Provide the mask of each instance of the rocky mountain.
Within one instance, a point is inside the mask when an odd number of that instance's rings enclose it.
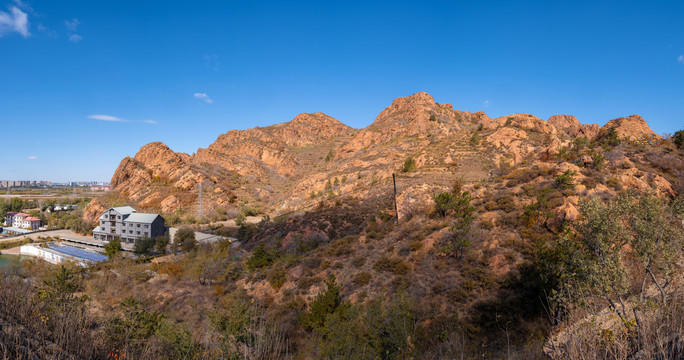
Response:
[[[619,137],[627,140],[660,138],[639,115],[610,120],[605,126],[581,124],[576,117],[569,115],[554,115],[546,121],[530,114],[514,114],[493,119],[482,112],[471,113],[454,109],[452,105],[437,103],[431,95],[420,92],[410,96],[398,98],[378,115],[374,122],[364,129],[354,129],[323,113],[303,113],[288,122],[261,128],[257,127],[245,130],[233,130],[221,135],[206,149],[201,148],[193,155],[176,153],[163,143],[156,142],[143,146],[136,155],[122,160],[111,181],[115,193],[132,205],[145,209],[166,213],[183,212],[196,213],[201,183],[205,209],[199,209],[204,215],[217,208],[229,209],[250,206],[272,214],[308,209],[326,199],[349,197],[362,199],[371,195],[389,191],[388,182],[394,172],[399,175],[400,198],[408,202],[429,197],[435,189],[451,186],[457,179],[465,183],[491,178],[501,166],[531,165],[572,145],[575,139],[583,137],[590,141],[596,141],[613,128]],[[107,199],[99,199],[86,212],[86,218],[92,218],[102,206],[107,206]],[[410,165],[404,169],[404,163],[409,159]]]

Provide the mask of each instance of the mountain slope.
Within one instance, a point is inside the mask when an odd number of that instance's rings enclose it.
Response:
[[[456,110],[449,104],[439,104],[427,93],[421,92],[396,99],[367,128],[356,130],[323,113],[303,113],[288,122],[265,127],[230,131],[221,135],[206,149],[201,148],[193,155],[174,152],[161,142],[145,145],[133,158],[124,158],[112,178],[113,189],[133,205],[152,211],[171,213],[181,210],[192,213],[198,212],[199,183],[202,183],[205,209],[200,209],[205,215],[218,206],[226,209],[255,206],[272,214],[311,208],[322,200],[344,197],[363,198],[388,192],[387,184],[393,172],[399,176],[400,193],[423,199],[436,189],[450,186],[457,180],[468,182],[490,178],[503,166],[530,164],[570,147],[576,138],[585,137],[589,141],[598,140],[611,129],[626,140],[659,138],[639,115],[611,120],[603,127],[582,124],[572,115],[554,115],[547,122],[530,114],[519,114],[490,118],[483,112],[472,113]],[[404,163],[410,157],[416,168],[401,172]]]

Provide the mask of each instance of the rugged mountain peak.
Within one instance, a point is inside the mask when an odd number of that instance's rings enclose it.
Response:
[[[581,124],[574,115],[554,115],[549,118],[547,122],[552,125],[558,130],[567,134],[571,137],[579,137],[583,136],[589,139],[591,139],[597,136],[599,130],[599,126],[595,124]]]
[[[391,105],[384,109],[377,117],[375,121],[371,126],[383,126],[392,121],[398,119],[411,121],[412,120],[428,120],[431,114],[437,108],[438,104],[436,104],[432,96],[425,92],[419,92],[409,96],[396,98]]]
[[[556,128],[545,121],[531,114],[525,113],[518,113],[482,121],[484,127],[491,129],[496,129],[500,127],[514,127],[535,132],[553,134],[555,133]]]
[[[482,122],[490,120],[490,118],[486,113],[482,111],[479,111],[472,114],[471,117],[475,122]]]
[[[178,154],[172,151],[168,146],[161,142],[153,142],[142,147],[135,156],[134,159],[142,164],[152,172],[152,176],[165,176],[167,177],[173,173],[175,169],[185,166],[186,164],[182,157]]]
[[[346,157],[355,152],[373,145],[383,144],[394,139],[412,137],[425,138],[431,135],[441,137],[447,136],[454,131],[460,129],[457,118],[461,118],[461,113],[453,110],[453,106],[449,104],[439,104],[435,102],[433,97],[425,92],[419,92],[410,96],[397,98],[379,114],[373,123],[359,132],[344,146],[340,150],[341,156]]]
[[[599,134],[603,134],[612,128],[617,132],[618,137],[630,140],[638,140],[645,139],[660,138],[648,125],[646,121],[639,115],[635,114],[628,117],[623,117],[611,120],[602,127]]]
[[[549,118],[547,122],[556,127],[557,129],[566,131],[574,129],[578,129],[581,125],[577,118],[572,115],[554,115]]]
[[[303,113],[298,115],[292,120],[288,122],[271,126],[263,129],[273,136],[291,146],[302,146],[312,144],[322,140],[345,134],[353,129],[334,118],[326,114],[319,112],[314,113]]]
[[[420,105],[433,106],[436,104],[434,99],[431,95],[426,92],[418,92],[409,96],[396,98],[392,103],[388,109],[399,109],[407,107],[420,106]]]

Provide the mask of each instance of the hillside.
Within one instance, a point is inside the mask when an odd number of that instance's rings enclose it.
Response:
[[[535,165],[544,154],[555,154],[559,149],[571,147],[573,139],[584,137],[589,143],[605,135],[609,129],[614,129],[618,137],[627,140],[661,139],[638,114],[613,120],[603,126],[582,124],[572,115],[554,115],[546,121],[529,114],[517,114],[491,119],[483,112],[471,113],[452,109],[453,105],[436,103],[430,94],[422,92],[395,100],[367,127],[361,130],[353,129],[322,113],[303,113],[288,122],[270,126],[239,131],[233,130],[221,135],[206,149],[201,148],[193,155],[175,153],[161,142],[145,145],[133,158],[125,157],[115,172],[111,182],[118,199],[145,210],[172,213],[210,216],[212,209],[221,208],[226,210],[253,207],[272,215],[310,209],[326,198],[351,197],[359,199],[388,192],[387,182],[393,172],[399,175],[399,189],[401,198],[429,195],[434,187],[450,187],[456,179],[467,182],[491,179],[500,166]],[[102,199],[95,202],[86,213],[87,220],[93,220],[98,211],[113,202]],[[662,181],[658,177],[659,191],[671,191],[672,179]],[[411,172],[401,172],[402,165],[409,157],[416,163]],[[199,183],[203,185],[203,209],[198,209]]]
[[[132,296],[139,308],[162,315],[184,334],[159,330],[136,337],[137,345],[125,348],[125,353],[145,358],[177,353],[179,342],[193,347],[192,354],[221,352],[253,358],[346,358],[462,358],[575,359],[586,355],[630,359],[638,351],[649,354],[676,346],[679,338],[655,331],[657,326],[674,334],[684,318],[677,301],[681,301],[684,231],[684,151],[672,141],[655,134],[638,114],[613,120],[603,126],[582,124],[572,115],[554,115],[546,121],[528,113],[491,118],[485,114],[454,110],[452,105],[438,103],[425,92],[394,100],[366,129],[352,129],[323,113],[303,114],[284,124],[224,133],[211,145],[193,155],[175,153],[162,143],[147,144],[132,158],[123,159],[113,178],[114,193],[92,202],[85,216],[96,214],[99,207],[125,203],[164,212],[169,221],[239,238],[239,246],[225,241],[148,261],[116,258],[89,271],[78,286],[89,298],[95,337],[102,348],[123,346],[104,335],[117,328],[99,314],[126,314]],[[201,220],[195,211],[200,182],[206,207]],[[244,221],[245,214],[264,216],[257,225]],[[26,276],[42,279],[51,273],[33,269]],[[393,199],[392,173],[397,179],[397,215]],[[235,227],[225,227],[218,221],[237,216]],[[595,314],[604,314],[600,321],[592,321]]]

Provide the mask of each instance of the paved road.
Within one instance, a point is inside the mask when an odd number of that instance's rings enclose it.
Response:
[[[262,220],[263,216],[248,216],[250,217],[246,217],[246,222],[253,224],[259,223]],[[224,221],[220,221],[214,223],[229,227],[237,227],[235,220],[228,220]]]
[[[200,232],[195,232],[195,239],[200,243],[214,243],[219,241],[223,239],[223,236],[202,233]],[[171,227],[169,230],[169,234],[172,243],[175,236],[175,234],[180,228]],[[237,239],[229,238],[233,242],[237,241]]]
[[[68,240],[75,240],[79,242],[84,242],[102,245],[103,241],[96,240],[91,236],[84,236],[75,234],[72,230],[51,230],[49,231],[37,232],[24,235],[12,236],[13,237],[0,238],[0,243],[4,242],[20,240],[25,238],[29,238],[36,241],[39,237],[56,237]],[[195,237],[198,242],[203,243],[214,243],[222,239],[222,236],[207,234],[199,232],[195,232]],[[175,233],[179,228],[170,227],[169,230],[171,240],[173,240]],[[129,250],[133,248],[133,244],[121,244],[125,249]],[[230,238],[231,242],[236,242],[237,239]]]
[[[49,231],[37,232],[23,235],[19,235],[10,237],[6,237],[0,238],[0,242],[19,240],[25,238],[29,238],[35,240],[41,237],[68,237],[78,239],[93,239],[89,236],[84,236],[76,235],[73,231],[69,230],[51,230]]]

